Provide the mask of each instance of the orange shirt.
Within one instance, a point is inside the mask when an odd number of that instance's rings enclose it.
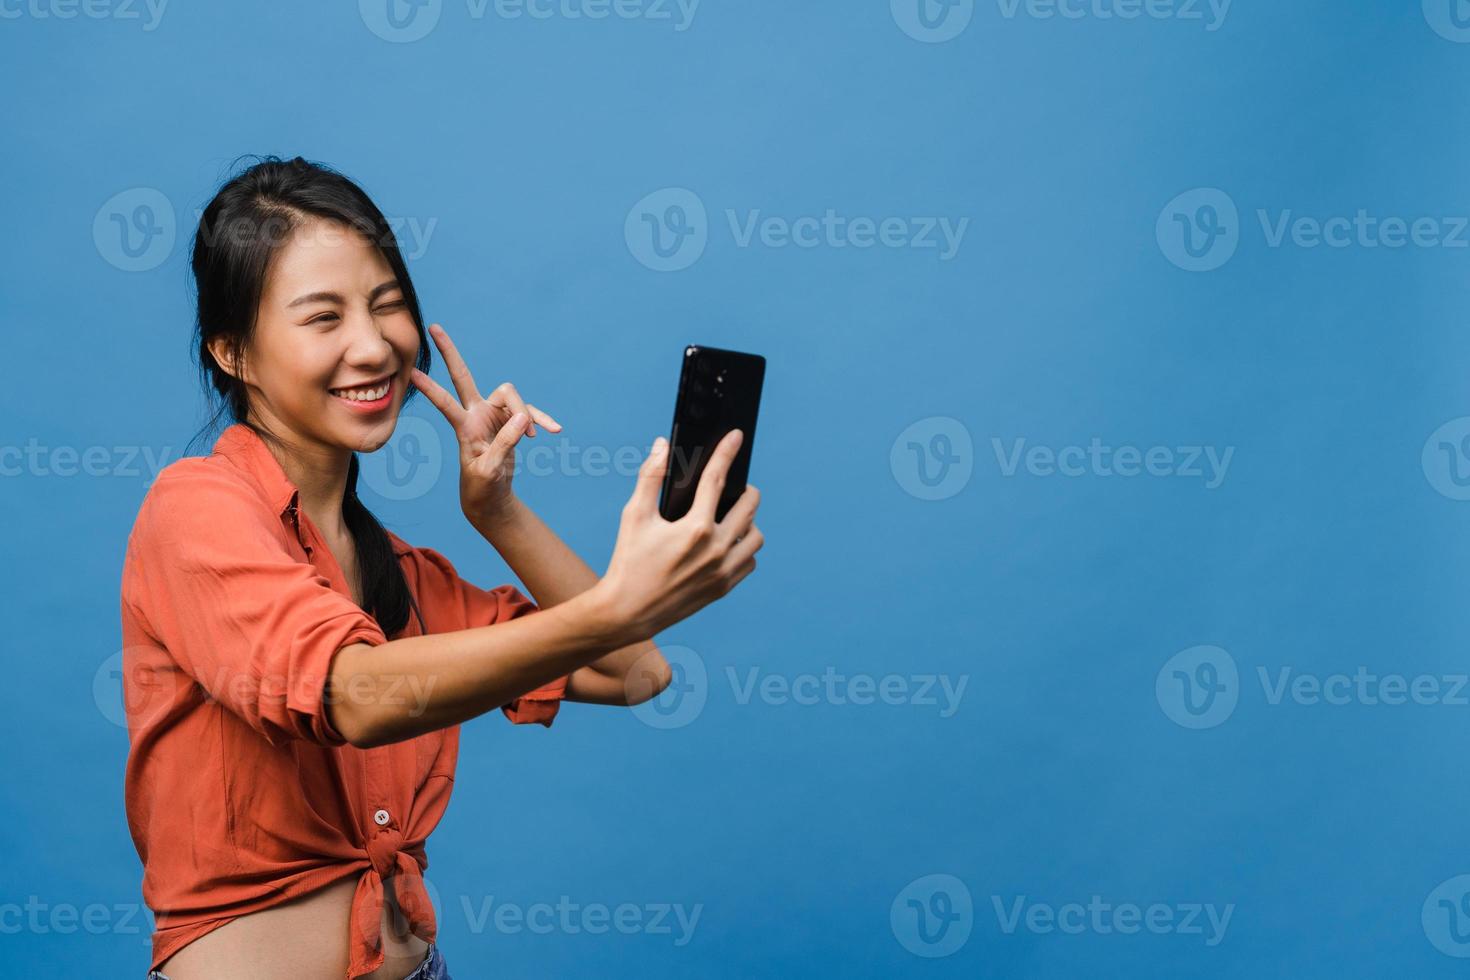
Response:
[[[374,618],[354,603],[343,573],[322,537],[297,505],[298,492],[260,437],[241,423],[223,431],[208,457],[186,457],[166,467],[148,491],[129,536],[122,580],[123,686],[130,741],[124,788],[129,829],[144,866],[143,897],[156,916],[150,969],[195,939],[243,914],[274,906],[347,878],[358,878],[352,905],[348,980],[370,972],[384,962],[379,929],[386,878],[415,934],[432,941],[437,927],[421,875],[428,863],[424,843],[448,807],[457,759],[459,725],[368,750],[351,746],[329,723],[323,691],[332,653],[351,643],[381,644],[388,639]],[[460,578],[449,561],[433,549],[410,546],[389,531],[390,541],[424,622],[411,611],[403,637],[490,625],[536,611],[534,603],[510,584],[486,591]],[[502,707],[511,722],[551,725],[565,693],[565,676]],[[399,695],[411,706],[424,696],[404,685]]]

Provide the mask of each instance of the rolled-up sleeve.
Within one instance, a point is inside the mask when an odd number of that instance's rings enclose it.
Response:
[[[202,464],[160,476],[145,499],[127,549],[129,591],[122,596],[185,673],[275,746],[295,737],[326,745],[343,745],[347,740],[329,724],[324,693],[333,654],[352,643],[382,644],[388,640],[375,619],[340,592],[308,562],[295,558],[287,548],[284,524],[252,488],[227,472]]]
[[[460,577],[450,561],[434,549],[419,546],[415,550],[422,560],[427,587],[446,597],[463,629],[504,622],[538,611],[539,607],[513,585],[507,584],[486,590]],[[501,708],[506,717],[514,724],[538,723],[550,728],[564,698],[568,677],[564,675],[513,700]]]

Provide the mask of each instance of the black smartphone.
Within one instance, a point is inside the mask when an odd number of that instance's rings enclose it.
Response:
[[[746,489],[766,360],[758,355],[690,344],[685,348],[669,444],[669,463],[660,496],[659,513],[667,520],[678,520],[689,511],[708,458],[721,439],[733,429],[742,429],[743,441],[731,465],[716,511],[716,521],[721,520]]]

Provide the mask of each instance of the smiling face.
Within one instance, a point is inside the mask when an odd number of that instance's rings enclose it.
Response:
[[[365,237],[338,223],[314,218],[304,221],[274,253],[266,272],[254,333],[242,372],[231,371],[247,383],[253,420],[304,448],[372,452],[388,441],[409,388],[409,379],[420,347],[419,333],[390,265]],[[223,347],[214,349],[216,360],[231,370]]]

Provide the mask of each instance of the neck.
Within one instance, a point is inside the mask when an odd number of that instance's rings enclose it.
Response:
[[[267,444],[288,478],[298,489],[298,506],[321,532],[329,538],[336,538],[346,533],[342,504],[350,466],[351,451],[338,446],[329,446],[294,437],[280,437],[278,429],[272,429],[283,444],[279,446],[267,439]]]

